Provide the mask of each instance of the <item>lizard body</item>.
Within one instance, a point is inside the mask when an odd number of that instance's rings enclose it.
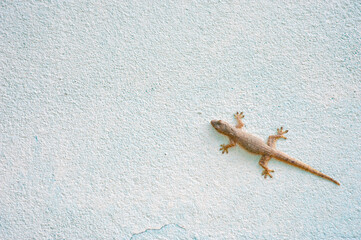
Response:
[[[289,130],[283,131],[283,128],[277,129],[277,135],[273,135],[269,136],[268,143],[264,143],[262,139],[247,132],[242,129],[244,125],[242,121],[244,117],[243,113],[236,113],[235,117],[238,123],[235,128],[226,122],[221,120],[212,120],[211,123],[214,128],[220,133],[228,137],[230,141],[230,143],[226,145],[222,144],[220,150],[224,153],[228,153],[229,148],[238,145],[253,154],[262,155],[259,164],[264,170],[262,174],[265,178],[269,175],[272,179],[272,175],[269,173],[274,171],[268,168],[268,163],[271,158],[274,158],[280,161],[287,163],[333,182],[338,185],[340,185],[340,183],[328,176],[306,164],[276,149],[276,141],[280,138],[287,139],[284,135]]]

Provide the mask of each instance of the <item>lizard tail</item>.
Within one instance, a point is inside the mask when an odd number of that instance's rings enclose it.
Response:
[[[276,159],[286,163],[292,165],[309,172],[316,175],[333,182],[334,183],[338,185],[340,185],[340,183],[332,178],[321,172],[304,163],[293,158],[282,152],[278,151],[273,154],[275,155],[271,156]]]

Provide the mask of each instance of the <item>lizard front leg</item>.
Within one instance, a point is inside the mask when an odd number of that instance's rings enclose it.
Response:
[[[240,113],[238,112],[234,115],[237,121],[236,129],[237,128],[241,128],[244,126],[244,122],[243,124],[242,120],[244,117],[243,112]]]
[[[279,128],[281,129],[277,129],[277,135],[273,135],[269,136],[267,143],[267,145],[268,145],[273,148],[276,148],[276,141],[281,138],[286,139],[288,139],[283,135],[289,131],[287,130],[283,131],[283,127]],[[264,178],[268,178],[266,177],[269,176],[272,178],[272,174],[271,176],[270,172],[274,172],[275,171],[268,168],[268,163],[271,158],[271,157],[267,155],[263,155],[260,160],[259,163],[259,164],[264,170],[262,173],[263,176],[264,174]]]
[[[225,153],[228,154],[228,149],[235,146],[236,144],[236,142],[232,139],[230,137],[230,143],[226,145],[225,144],[221,144],[220,152],[221,150],[223,155]]]

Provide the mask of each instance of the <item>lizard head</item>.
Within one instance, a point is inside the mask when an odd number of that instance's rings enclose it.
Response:
[[[229,135],[230,132],[233,132],[231,131],[231,127],[227,122],[220,120],[213,120],[212,119],[211,124],[219,133],[226,135]]]

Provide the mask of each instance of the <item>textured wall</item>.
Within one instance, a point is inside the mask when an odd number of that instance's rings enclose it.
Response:
[[[0,239],[341,239],[361,239],[361,148],[360,27],[360,1],[313,1],[298,3],[287,1],[132,1],[9,1],[0,2],[0,60],[1,66],[0,107]],[[237,111],[245,111],[246,129],[265,139],[282,125],[290,130],[287,141],[278,141],[280,149],[342,182],[339,186],[281,162],[271,161],[270,167],[275,170],[273,179],[263,180],[258,162],[259,158],[239,149],[231,149],[229,155],[222,155],[217,149],[228,140],[216,132],[208,122],[215,118],[234,122],[232,115]]]

